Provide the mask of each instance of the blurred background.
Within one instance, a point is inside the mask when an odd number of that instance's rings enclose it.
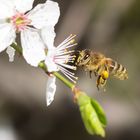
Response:
[[[100,52],[122,64],[128,69],[129,79],[125,81],[121,81],[111,78],[108,81],[106,88],[107,92],[97,91],[95,84],[95,78],[90,79],[82,69],[78,69],[76,75],[79,75],[78,86],[89,94],[88,95],[98,100],[105,110],[108,120],[108,124],[106,130],[106,140],[140,140],[140,78],[139,74],[140,68],[140,0],[64,0],[57,0],[60,6],[61,14],[60,19],[56,27],[57,36],[54,44],[57,45],[72,33],[77,35],[76,40],[78,43],[77,49],[80,50],[87,48]],[[48,107],[46,107],[45,91],[46,91],[47,76],[42,70],[32,67],[26,63],[24,59],[17,54],[13,63],[8,62],[8,55],[4,52],[0,54],[0,140],[45,140],[49,139],[54,140],[58,139],[63,140],[101,140],[102,138],[95,136],[90,136],[86,131],[82,122],[77,105],[74,103],[72,94],[70,90],[57,79],[57,90],[54,102]],[[35,0],[34,6],[40,2],[45,2],[42,0]]]

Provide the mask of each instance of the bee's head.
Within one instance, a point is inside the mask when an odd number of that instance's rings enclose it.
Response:
[[[77,59],[75,64],[78,66],[84,66],[90,59],[90,50],[85,49],[87,50],[78,51]]]

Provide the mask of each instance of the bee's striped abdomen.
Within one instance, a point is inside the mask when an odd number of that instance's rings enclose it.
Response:
[[[109,58],[107,58],[106,63],[110,74],[117,78],[121,80],[128,79],[127,71],[125,67],[124,67],[120,64],[113,60]]]

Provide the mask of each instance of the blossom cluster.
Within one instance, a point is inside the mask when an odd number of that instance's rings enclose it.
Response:
[[[57,3],[50,0],[47,0],[44,4],[39,4],[33,8],[34,0],[0,0],[0,52],[4,51],[5,49],[9,56],[9,61],[13,61],[15,52],[14,48],[11,47],[12,43],[16,43],[16,38],[17,34],[20,34],[20,41],[22,49],[23,56],[28,64],[33,65],[31,66],[37,67],[42,60],[46,64],[47,70],[50,74],[47,85],[47,94],[46,98],[48,106],[53,101],[55,92],[56,91],[56,87],[55,83],[56,79],[51,73],[55,71],[60,71],[67,77],[74,82],[75,78],[74,73],[70,72],[69,69],[76,70],[75,66],[68,65],[69,62],[72,62],[75,56],[71,55],[73,51],[68,49],[75,46],[74,39],[75,35],[71,35],[66,39],[62,43],[56,47],[54,45],[54,40],[56,35],[54,29],[54,27],[58,21],[60,15],[60,11],[59,7]]]

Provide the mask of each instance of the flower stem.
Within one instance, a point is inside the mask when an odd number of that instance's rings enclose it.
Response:
[[[57,72],[53,72],[53,76],[54,75],[66,85],[70,88],[72,89],[72,92],[75,86],[75,84],[74,84],[68,80],[59,73]]]

